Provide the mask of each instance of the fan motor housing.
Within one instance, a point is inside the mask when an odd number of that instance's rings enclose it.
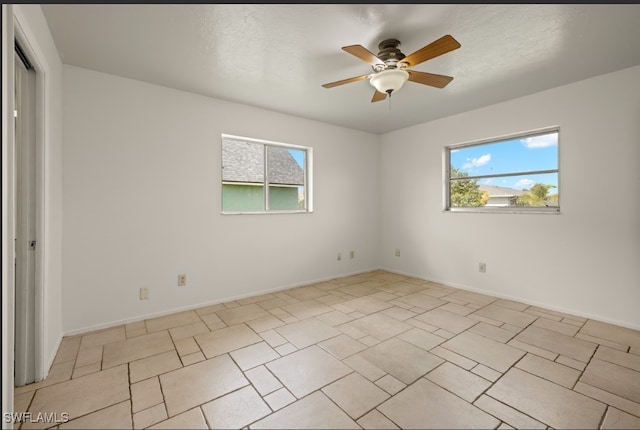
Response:
[[[397,63],[406,57],[400,50],[399,47],[401,43],[398,39],[386,39],[379,43],[378,47],[380,51],[377,56],[379,58],[385,63],[386,69],[393,68],[397,68]]]

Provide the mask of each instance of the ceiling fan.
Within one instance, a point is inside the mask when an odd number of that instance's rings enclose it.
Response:
[[[332,88],[337,86],[362,80],[369,79],[375,90],[371,103],[383,100],[402,87],[406,80],[443,89],[454,77],[416,71],[409,68],[454,50],[462,46],[452,36],[446,35],[407,56],[399,50],[400,41],[395,39],[385,39],[378,45],[379,53],[375,55],[361,45],[352,45],[343,47],[342,49],[371,65],[375,72],[321,85],[325,88]]]

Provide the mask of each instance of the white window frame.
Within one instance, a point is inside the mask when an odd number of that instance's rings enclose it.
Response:
[[[220,198],[221,212],[223,215],[268,214],[288,214],[313,213],[312,185],[313,171],[313,149],[310,147],[260,139],[228,134],[221,134],[221,154],[220,185],[221,194]],[[233,140],[239,140],[263,145],[264,155],[263,202],[263,210],[259,211],[225,211],[224,206],[222,189],[224,184],[223,176],[222,153],[222,147],[224,139]],[[270,147],[282,147],[297,150],[305,151],[304,185],[304,197],[305,207],[297,210],[289,209],[269,209],[269,188],[267,148]]]
[[[514,171],[500,174],[469,176],[464,179],[479,179],[538,174],[553,173],[557,173],[558,177],[558,189],[560,189],[561,182],[560,171],[560,126],[554,126],[541,129],[517,133],[479,140],[455,144],[443,147],[443,211],[451,213],[458,212],[493,213],[507,213],[524,214],[540,213],[549,214],[560,214],[561,203],[560,202],[561,196],[558,194],[558,206],[550,207],[531,206],[533,207],[519,206],[495,207],[496,206],[464,207],[450,207],[450,186],[451,182],[450,171],[450,151],[467,147],[484,145],[537,136],[557,132],[558,134],[557,153],[557,169],[529,171]]]

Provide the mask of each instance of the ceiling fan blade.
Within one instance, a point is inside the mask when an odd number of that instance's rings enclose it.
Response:
[[[438,88],[443,88],[453,80],[453,77],[441,75],[409,70],[406,71],[410,74],[408,80],[414,82]]]
[[[362,75],[330,83],[324,84],[323,83],[322,87],[327,88],[332,88],[341,85],[358,81],[368,78],[371,75],[369,74],[365,75]]]
[[[367,63],[371,65],[380,64],[384,64],[384,62],[379,58],[361,45],[353,45],[349,46],[346,46],[341,49],[357,57]]]
[[[383,100],[387,97],[387,95],[386,93],[382,93],[376,90],[371,101],[372,103],[377,102]]]
[[[461,46],[451,35],[446,35],[413,53],[401,60],[402,63],[408,63],[410,67],[414,66],[428,60],[439,56],[454,50]]]

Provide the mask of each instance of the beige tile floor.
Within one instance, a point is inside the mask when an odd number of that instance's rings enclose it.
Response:
[[[331,281],[192,310],[63,339],[49,377],[44,381],[15,389],[16,412],[30,411],[31,417],[20,428],[158,428],[501,428],[640,428],[640,332],[571,315],[444,286],[383,271],[376,271]],[[63,421],[65,412],[71,420],[51,425],[35,419],[40,412]]]

